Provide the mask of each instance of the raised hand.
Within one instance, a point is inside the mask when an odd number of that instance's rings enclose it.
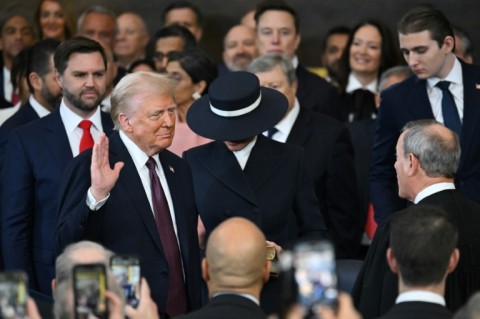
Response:
[[[96,201],[99,201],[107,197],[113,187],[118,179],[120,171],[124,167],[124,162],[117,162],[112,170],[110,166],[109,161],[109,141],[104,132],[100,136],[93,148],[91,166],[90,168],[91,172],[91,192]]]

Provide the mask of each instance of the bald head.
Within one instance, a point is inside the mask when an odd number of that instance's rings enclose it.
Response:
[[[258,227],[248,220],[241,218],[230,218],[218,226],[211,234],[208,241],[206,251],[206,260],[204,260],[204,276],[208,284],[210,294],[220,290],[241,291],[256,294],[252,289],[259,292],[264,281],[268,279],[269,265],[266,259],[266,248],[265,237]]]

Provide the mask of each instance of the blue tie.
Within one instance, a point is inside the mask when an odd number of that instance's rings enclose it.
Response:
[[[442,90],[442,112],[444,121],[444,125],[455,132],[460,139],[461,133],[462,125],[454,99],[452,94],[449,89],[450,81],[440,81],[435,85]]]

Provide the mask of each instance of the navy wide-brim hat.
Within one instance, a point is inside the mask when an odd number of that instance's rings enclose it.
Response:
[[[210,84],[208,93],[192,104],[187,113],[186,120],[190,128],[199,135],[210,139],[222,141],[236,141],[255,136],[275,126],[285,115],[288,107],[288,101],[282,93],[273,89],[261,87],[258,78],[252,73],[240,71],[226,74],[219,77]]]

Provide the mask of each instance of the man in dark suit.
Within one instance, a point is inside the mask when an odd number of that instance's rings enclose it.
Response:
[[[480,67],[466,64],[458,60],[452,52],[455,45],[452,30],[448,21],[438,9],[426,6],[412,8],[401,20],[398,29],[401,49],[408,64],[416,75],[387,90],[382,94],[376,129],[370,177],[370,194],[374,207],[377,222],[383,223],[394,212],[406,206],[405,202],[400,200],[397,194],[396,176],[393,167],[395,159],[395,144],[402,128],[407,122],[418,119],[434,119],[450,127],[457,126],[462,148],[462,155],[455,179],[456,186],[461,193],[480,203],[480,151],[478,123],[480,119],[480,85]],[[441,86],[450,84],[445,92],[438,86],[439,81]]]
[[[295,95],[297,86],[295,71],[290,61],[284,57],[276,55],[267,55],[256,58],[248,69],[259,78],[261,86],[273,88],[284,94],[288,101],[288,109],[286,115],[274,126],[275,132],[264,132],[264,134],[279,142],[294,144],[303,147],[305,154],[305,162],[314,180],[315,190],[330,236],[335,246],[336,257],[340,259],[357,258],[363,229],[358,203],[358,192],[355,177],[355,172],[353,158],[353,149],[348,130],[340,123],[322,114],[318,114],[302,108]]]
[[[13,87],[10,78],[10,72],[15,56],[24,49],[30,46],[34,43],[34,34],[32,26],[30,22],[17,8],[12,7],[6,9],[0,13],[0,47],[3,49],[0,52],[0,69],[2,73],[0,76],[0,108],[6,108],[15,105],[18,101],[18,95],[13,91]]]
[[[257,44],[260,55],[271,54],[284,55],[290,59],[296,70],[296,74],[298,81],[297,97],[302,108],[321,113],[340,119],[340,114],[339,109],[340,99],[336,88],[325,80],[310,72],[302,65],[299,62],[296,52],[300,44],[301,38],[299,27],[299,19],[295,11],[282,0],[266,0],[258,5],[256,10],[255,17],[257,25]]]
[[[191,174],[187,164],[166,149],[171,144],[174,130],[176,105],[173,95],[174,82],[163,75],[141,72],[127,75],[117,85],[112,94],[112,116],[119,131],[112,134],[109,140],[103,134],[92,151],[83,153],[73,161],[67,170],[60,193],[58,220],[56,234],[57,252],[70,243],[83,239],[95,241],[120,254],[136,254],[141,260],[142,272],[151,286],[152,298],[157,304],[163,318],[179,315],[200,307],[200,266],[199,245],[196,231],[198,214],[195,205]]]
[[[103,49],[97,42],[84,38],[74,38],[61,43],[54,56],[57,83],[62,89],[63,97],[60,107],[48,116],[21,127],[11,133],[6,148],[3,166],[2,187],[2,224],[3,253],[6,257],[5,266],[6,270],[21,269],[27,272],[31,288],[46,294],[51,294],[50,282],[54,275],[54,234],[56,223],[57,195],[65,168],[74,156],[78,155],[82,147],[87,148],[92,141],[98,138],[102,131],[111,132],[112,126],[111,119],[97,108],[105,91],[105,83],[106,61]],[[81,129],[81,123],[90,124],[90,128]]]
[[[480,231],[480,205],[464,197],[454,188],[453,177],[457,170],[460,159],[460,144],[457,136],[451,131],[439,123],[432,120],[419,120],[408,124],[399,139],[396,148],[397,159],[395,165],[400,197],[407,199],[418,205],[430,205],[443,209],[457,223],[459,232],[458,245],[461,257],[457,268],[449,276],[446,283],[445,297],[448,308],[453,312],[467,301],[471,294],[480,289],[480,266],[477,261],[480,257],[480,240],[477,235]],[[389,243],[390,222],[388,222],[378,228],[352,292],[357,307],[365,318],[373,318],[385,313],[394,303],[398,290],[397,278],[389,269],[386,263],[385,256]],[[431,249],[436,254],[437,246]]]
[[[271,263],[266,257],[265,236],[255,224],[243,218],[233,217],[223,222],[213,230],[207,244],[206,255],[202,262],[202,275],[208,286],[210,300],[202,309],[178,318],[180,319],[211,318],[248,318],[255,319],[266,318],[265,314],[260,307],[259,302],[260,292],[264,283],[268,280]]]
[[[433,206],[425,205],[416,205],[397,213],[392,219],[390,233],[390,246],[387,251],[386,259],[391,270],[398,275],[399,289],[399,295],[396,300],[396,304],[384,315],[379,318],[385,319],[438,318],[452,318],[452,313],[445,306],[444,292],[447,275],[455,269],[460,257],[459,251],[456,247],[458,239],[458,228],[452,217],[442,210]]]
[[[209,94],[196,101],[187,112],[187,122],[191,129],[198,134],[217,141],[184,152],[184,157],[192,169],[197,207],[206,230],[207,237],[218,224],[227,218],[235,216],[244,217],[255,223],[278,250],[289,242],[298,238],[317,238],[326,236],[326,229],[314,190],[313,183],[305,165],[303,152],[296,146],[277,142],[264,137],[261,133],[276,124],[284,115],[288,104],[284,95],[273,89],[260,87],[258,78],[251,73],[239,71],[228,73],[216,79],[209,88]],[[268,314],[276,310],[276,298],[279,291],[278,280],[270,280],[263,288],[261,301],[262,307]]]

